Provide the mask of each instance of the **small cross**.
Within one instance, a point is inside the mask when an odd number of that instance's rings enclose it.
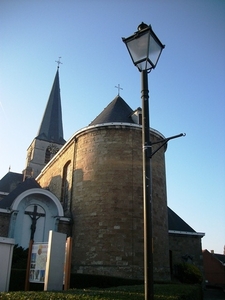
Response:
[[[114,87],[118,89],[118,97],[120,94],[120,90],[122,90],[124,89],[120,87],[120,84],[117,84],[119,85]]]
[[[25,211],[25,214],[29,215],[32,221],[31,228],[31,233],[30,240],[33,240],[35,231],[36,231],[36,225],[37,221],[40,217],[44,217],[46,215],[42,213],[38,213],[37,210],[37,205],[34,205],[34,209],[32,213],[32,210],[31,212]]]
[[[61,57],[59,57],[58,61],[55,61],[58,65],[57,69],[58,68],[59,70],[59,65],[63,63],[60,61]]]

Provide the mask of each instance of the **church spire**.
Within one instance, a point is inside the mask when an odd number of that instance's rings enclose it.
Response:
[[[63,145],[65,142],[63,135],[62,117],[61,104],[60,90],[59,79],[59,68],[57,68],[57,70],[53,84],[47,104],[43,117],[38,133],[36,139],[42,140]]]
[[[38,176],[43,168],[66,142],[63,137],[62,113],[61,108],[60,86],[59,83],[59,61],[58,64],[57,70],[49,97],[43,117],[38,133],[31,144],[28,148],[27,151],[26,166],[24,172],[24,179],[28,177],[34,177]]]

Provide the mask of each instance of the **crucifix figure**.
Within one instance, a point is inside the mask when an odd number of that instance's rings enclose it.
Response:
[[[118,97],[120,94],[120,90],[122,90],[124,89],[120,87],[120,84],[117,84],[119,85],[114,87],[118,89]]]
[[[58,65],[57,69],[58,68],[59,70],[59,65],[63,63],[60,61],[61,57],[59,57],[58,61],[55,61]]]
[[[30,240],[33,240],[34,239],[34,235],[36,230],[36,225],[37,221],[40,217],[44,217],[46,215],[43,213],[38,213],[37,209],[37,205],[34,205],[34,207],[33,211],[25,211],[25,214],[29,215],[29,217],[30,217],[32,221],[31,226],[31,233]]]

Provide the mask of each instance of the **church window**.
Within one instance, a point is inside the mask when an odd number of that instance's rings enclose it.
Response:
[[[141,125],[142,125],[142,112],[141,108],[137,108],[133,113],[131,116],[131,117],[134,122],[135,123]]]
[[[27,163],[28,165],[31,160],[33,152],[33,150],[34,149],[30,148],[27,155]]]
[[[45,156],[45,163],[48,163],[50,161],[51,157],[51,153],[49,147],[46,149]]]
[[[142,114],[140,114],[142,113],[138,114],[139,121],[138,122],[139,125],[142,125]]]
[[[68,210],[69,202],[70,202],[69,187],[70,173],[71,165],[71,161],[68,161],[65,165],[63,169],[62,187],[61,194],[61,199],[62,205],[64,209],[64,210]]]
[[[48,146],[45,153],[45,163],[48,163],[51,159],[59,150],[59,149],[56,145],[52,144]]]

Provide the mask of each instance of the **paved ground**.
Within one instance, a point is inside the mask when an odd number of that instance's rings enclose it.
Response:
[[[204,300],[225,300],[225,292],[221,289],[206,288],[204,291]]]

